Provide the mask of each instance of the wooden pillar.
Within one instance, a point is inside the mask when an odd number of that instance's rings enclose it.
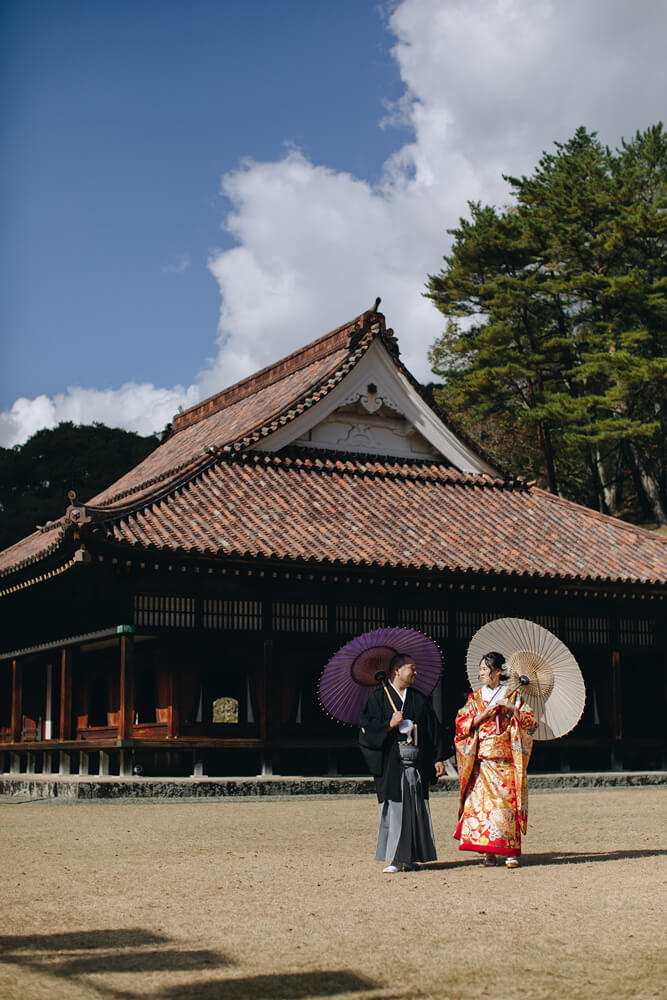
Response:
[[[72,655],[69,648],[63,648],[61,654],[61,686],[60,709],[60,719],[59,732],[61,741],[72,740]]]
[[[621,770],[623,766],[621,741],[623,737],[622,718],[621,658],[619,651],[612,651],[611,687],[610,708],[612,735],[611,766],[613,770]]]
[[[257,692],[259,732],[261,740],[266,741],[269,733],[269,699],[270,677],[273,664],[273,640],[265,639],[263,645],[263,658],[258,677]]]
[[[181,687],[179,681],[179,676],[173,664],[169,668],[169,700],[167,716],[167,734],[168,738],[178,738],[180,735],[180,729],[181,707],[180,703]]]
[[[22,729],[23,676],[23,668],[20,660],[14,659],[12,662],[12,692],[11,715],[11,743],[17,743],[21,741]]]
[[[262,775],[273,775],[273,756],[266,745],[272,733],[270,704],[271,676],[273,665],[273,639],[265,639],[263,645],[263,657],[257,680],[257,696],[259,732],[260,738],[264,744],[261,753],[260,771]]]
[[[118,737],[122,740],[131,739],[134,714],[134,635],[130,633],[123,633],[120,640],[120,703]]]
[[[132,767],[132,752],[129,748],[120,750],[119,769],[119,775],[122,777],[131,777],[133,772]]]
[[[53,737],[53,666],[50,661],[46,668],[46,697],[43,738],[50,741]]]

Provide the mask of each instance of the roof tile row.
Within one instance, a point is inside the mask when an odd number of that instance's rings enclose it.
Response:
[[[526,575],[548,578],[667,583],[667,542],[658,536],[560,499],[534,487],[464,476],[443,465],[373,461],[264,457],[249,455],[221,461],[172,496],[95,528],[108,540],[135,548],[270,559],[363,564],[401,568]]]

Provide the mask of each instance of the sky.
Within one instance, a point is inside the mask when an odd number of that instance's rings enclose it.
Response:
[[[471,200],[505,206],[510,196],[502,175],[531,174],[540,156],[584,125],[612,147],[667,116],[666,3],[656,0],[281,0],[2,0],[0,12],[0,447],[20,444],[38,430],[65,420],[118,426],[144,434],[162,429],[180,406],[187,407],[348,321],[382,298],[382,311],[398,336],[403,360],[418,379],[429,382],[428,348],[441,332],[444,320],[423,294],[428,274],[439,272],[450,236]]]

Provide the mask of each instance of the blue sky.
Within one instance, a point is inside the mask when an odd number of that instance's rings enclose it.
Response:
[[[2,102],[0,444],[8,446],[61,419],[106,422],[146,432],[162,427],[179,405],[188,405],[358,314],[381,295],[388,322],[395,327],[407,362],[421,379],[429,376],[425,353],[440,328],[439,315],[421,296],[427,273],[438,270],[447,245],[446,231],[474,198],[502,203],[506,190],[500,173],[530,172],[542,150],[584,124],[610,143],[664,118],[667,73],[662,50],[667,27],[664,3],[648,0],[631,5],[623,0],[403,0],[389,4],[366,0],[217,0],[5,0],[0,7]]]
[[[118,2],[21,0],[3,4],[4,130],[2,277],[2,333],[7,362],[2,371],[0,409],[8,407],[18,395],[54,394],[70,383],[116,385],[128,379],[190,384],[214,347],[220,295],[206,264],[210,248],[230,246],[232,239],[220,229],[224,211],[219,178],[244,158],[277,159],[291,142],[313,159],[365,177],[377,176],[396,139],[378,127],[385,99],[399,96],[400,81],[377,5],[372,2],[235,2],[131,0]]]

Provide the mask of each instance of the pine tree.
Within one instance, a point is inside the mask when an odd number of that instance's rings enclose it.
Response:
[[[517,203],[503,212],[471,203],[469,220],[461,220],[442,271],[428,280],[428,294],[447,318],[447,328],[430,353],[433,371],[445,378],[440,400],[488,441],[490,426],[524,442],[532,456],[523,472],[535,469],[547,487],[612,513],[628,507],[639,517],[648,513],[661,524],[667,523],[665,488],[665,334],[667,313],[666,226],[667,137],[657,124],[613,154],[582,127],[567,144],[556,144],[556,152],[543,155],[532,177],[506,177]]]

